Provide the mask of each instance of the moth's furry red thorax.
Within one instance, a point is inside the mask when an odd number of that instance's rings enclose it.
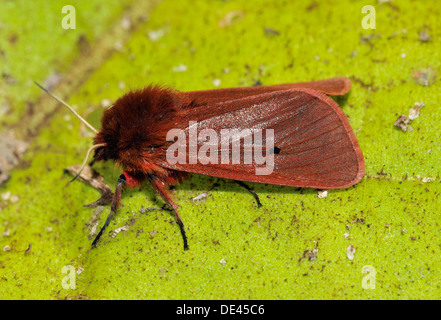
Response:
[[[167,132],[175,127],[176,121],[180,116],[181,104],[179,97],[173,90],[150,86],[144,89],[130,92],[118,99],[115,104],[104,112],[101,122],[102,128],[93,140],[95,144],[103,143],[107,145],[96,150],[95,160],[113,160],[123,167],[127,172],[148,173],[160,173],[166,169],[157,166],[158,160],[165,158]]]

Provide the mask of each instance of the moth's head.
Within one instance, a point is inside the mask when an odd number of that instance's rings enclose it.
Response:
[[[123,166],[125,170],[134,171],[142,171],[149,165],[144,162],[150,162],[149,159],[155,157],[165,145],[167,132],[174,127],[174,122],[178,112],[176,108],[178,101],[174,91],[157,87],[148,87],[143,89],[131,91],[116,100],[113,105],[105,110],[101,119],[101,129],[94,138],[94,145],[100,145],[95,150],[94,160],[99,161],[112,160]]]
[[[117,129],[121,129],[121,126],[117,125],[116,128],[109,128],[108,122],[105,124],[100,132],[98,132],[94,139],[94,146],[96,146],[93,159],[94,162],[99,161],[105,161],[109,160],[113,161],[124,168],[124,170],[133,172],[136,171],[142,171],[143,161],[145,158],[145,151],[152,148],[142,148],[142,138],[140,133],[140,137],[127,137],[128,132],[123,129],[121,137],[121,132]]]
[[[168,131],[174,127],[174,120],[178,113],[177,106],[180,101],[173,90],[152,86],[139,90],[129,92],[120,98],[110,107],[105,110],[101,120],[101,131],[97,130],[76,112],[66,103],[52,94],[46,89],[36,83],[39,87],[55,99],[64,105],[89,128],[96,133],[94,144],[88,151],[82,166],[77,175],[78,176],[86,165],[91,152],[94,151],[94,161],[101,161],[112,160],[123,166],[126,171],[149,171],[154,165],[149,163],[149,159],[155,159],[166,141],[165,137]]]

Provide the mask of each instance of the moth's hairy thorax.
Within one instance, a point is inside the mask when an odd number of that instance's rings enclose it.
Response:
[[[105,143],[106,146],[98,150],[95,155],[95,160],[113,160],[127,171],[147,174],[152,173],[165,173],[163,168],[157,165],[165,160],[165,154],[167,146],[166,137],[168,131],[176,127],[182,111],[182,104],[176,91],[151,86],[146,88],[130,92],[118,99],[113,106],[105,111],[101,120],[102,130],[95,136],[94,143]]]

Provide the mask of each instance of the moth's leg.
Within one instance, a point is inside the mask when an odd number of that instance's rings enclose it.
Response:
[[[103,226],[98,234],[94,240],[92,244],[92,247],[96,247],[96,245],[105,230],[109,224],[120,203],[122,190],[123,187],[127,182],[126,174],[124,173],[119,176],[117,184],[116,189],[114,193],[111,206],[111,210]]]
[[[243,182],[238,180],[232,180],[234,181],[239,185],[244,188],[251,193],[254,197],[257,203],[258,207],[261,207],[262,205],[260,201],[259,197],[255,191],[249,186]]]
[[[107,192],[103,193],[99,199],[89,204],[82,205],[85,207],[94,207],[92,208],[102,205],[106,205],[110,203],[112,203],[113,197],[113,193],[110,191],[111,192]]]
[[[167,205],[173,210],[183,238],[184,245],[184,249],[187,250],[189,249],[185,232],[184,225],[177,211],[178,207],[172,200],[169,195],[165,184],[155,176],[150,174],[149,173],[148,178],[148,179],[154,188],[156,192],[160,195]]]

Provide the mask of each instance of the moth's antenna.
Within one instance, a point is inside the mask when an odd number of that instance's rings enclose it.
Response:
[[[63,104],[65,106],[77,117],[87,126],[93,131],[96,133],[98,133],[98,132],[94,127],[78,114],[75,110],[62,100],[59,98],[50,93],[48,90],[36,82],[34,80],[34,83],[49,95],[59,102]]]
[[[87,161],[91,152],[96,149],[100,147],[102,147],[106,146],[106,143],[100,143],[102,144],[97,144],[92,146],[88,151],[85,158],[83,163],[75,177],[67,184],[69,184],[76,180],[80,175],[87,163]]]

